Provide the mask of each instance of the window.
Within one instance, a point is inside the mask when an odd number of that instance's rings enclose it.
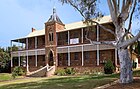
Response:
[[[75,53],[74,58],[74,60],[78,60],[78,53]]]
[[[66,60],[68,60],[68,53],[66,53]]]
[[[45,37],[42,37],[42,43],[44,46],[45,42]]]
[[[66,40],[67,43],[68,41],[68,33],[65,34]]]
[[[62,61],[63,59],[63,54],[61,52],[59,55],[58,53],[58,57],[59,61]]]
[[[78,38],[78,34],[79,36],[78,32],[74,32],[76,33],[73,33],[74,38]]]
[[[42,56],[42,61],[45,61],[45,56]]]
[[[45,39],[46,38],[42,37],[42,42],[45,43]]]
[[[32,43],[32,38],[30,38],[29,41],[29,45],[33,44]]]
[[[50,41],[53,41],[54,37],[53,36],[53,32],[52,35],[52,40]]]
[[[84,57],[85,60],[88,60],[90,57],[89,52],[85,52]]]
[[[49,41],[53,41],[53,33],[51,31],[49,34]]]

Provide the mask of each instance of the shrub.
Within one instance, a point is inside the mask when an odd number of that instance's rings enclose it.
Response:
[[[75,70],[72,68],[66,68],[62,69],[57,69],[54,74],[60,76],[71,75],[75,74]]]
[[[24,74],[24,70],[20,67],[18,67],[18,66],[14,68],[12,72],[12,77],[15,78],[16,76],[20,76]]]
[[[111,60],[107,60],[106,64],[105,62],[104,70],[105,74],[112,74],[113,73],[115,68]]]
[[[54,74],[59,76],[63,76],[66,75],[65,70],[63,69],[57,69]]]
[[[135,68],[137,67],[137,62],[133,61],[132,67]]]
[[[74,68],[66,68],[65,70],[66,74],[70,74],[68,75],[73,74],[71,75],[75,74],[75,72]]]

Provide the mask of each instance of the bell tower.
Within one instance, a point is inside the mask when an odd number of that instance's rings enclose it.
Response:
[[[64,25],[57,15],[56,13],[56,9],[54,7],[53,9],[53,13],[50,17],[49,19],[45,24],[45,47],[46,61],[46,65],[53,66],[57,66],[57,55],[56,51],[57,53],[57,47],[56,49],[57,45],[57,38],[56,31],[61,30],[65,29],[64,28]]]

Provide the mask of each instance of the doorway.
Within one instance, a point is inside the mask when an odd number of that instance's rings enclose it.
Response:
[[[48,61],[49,66],[53,66],[54,64],[53,55],[52,51],[50,51]]]

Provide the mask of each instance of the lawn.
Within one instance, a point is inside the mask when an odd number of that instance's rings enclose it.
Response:
[[[0,82],[4,81],[13,80],[12,74],[8,73],[0,73]],[[16,79],[24,78],[22,77],[24,76],[20,76],[16,77]]]
[[[74,76],[62,77],[46,78],[29,78],[14,80],[12,81],[0,82],[0,89],[91,89],[98,86],[113,82],[116,79],[112,78],[98,77],[94,77],[87,75],[89,76]]]
[[[11,80],[12,79],[11,74],[5,73],[0,73],[0,81]]]
[[[102,75],[98,76],[88,75],[72,76],[54,76],[49,78],[45,77],[39,78],[23,78],[7,81],[0,82],[0,89],[92,89],[99,86],[109,83],[110,83],[119,78],[119,74],[113,74],[111,75]],[[134,76],[139,76],[140,78],[140,71],[135,71],[134,74]]]

